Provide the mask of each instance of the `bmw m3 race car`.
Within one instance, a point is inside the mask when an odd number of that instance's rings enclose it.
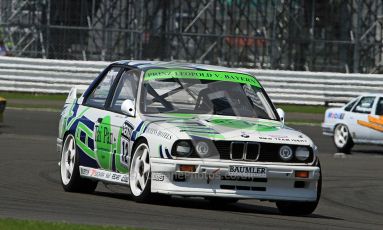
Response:
[[[284,125],[284,112],[280,109],[275,109],[265,91],[255,77],[229,68],[213,66],[177,63],[136,61],[120,61],[111,64],[102,72],[81,96],[77,98],[78,89],[73,88],[66,101],[59,125],[59,136],[57,140],[57,149],[61,156],[60,162],[62,185],[65,191],[74,192],[93,192],[98,181],[129,186],[133,199],[139,202],[148,201],[159,195],[175,195],[204,197],[212,202],[225,203],[251,198],[275,202],[281,213],[303,215],[313,213],[318,203],[321,191],[321,170],[316,147],[309,137]]]
[[[383,94],[369,94],[367,95],[363,95],[353,99],[343,107],[339,108],[331,108],[326,111],[324,121],[322,124],[323,133],[324,135],[333,136],[334,143],[338,150],[345,153],[349,153],[354,145],[355,144],[368,144],[383,145]]]

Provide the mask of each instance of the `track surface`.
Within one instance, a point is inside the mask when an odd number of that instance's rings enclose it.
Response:
[[[174,198],[169,201],[156,204],[140,204],[133,202],[125,187],[98,185],[96,193],[91,195],[67,193],[62,190],[59,177],[58,156],[55,146],[59,113],[12,110],[7,110],[5,114],[6,124],[0,125],[0,217],[62,221],[77,223],[120,225],[159,229],[210,229],[214,228],[229,229],[252,229],[256,228],[269,229],[346,229],[383,229],[383,149],[378,147],[358,147],[349,157],[334,158],[335,149],[330,139],[321,135],[320,127],[310,126],[294,126],[312,137],[319,147],[324,175],[324,186],[321,201],[314,215],[306,217],[294,217],[280,215],[272,202],[244,201],[224,207],[213,207],[205,200],[188,198]]]

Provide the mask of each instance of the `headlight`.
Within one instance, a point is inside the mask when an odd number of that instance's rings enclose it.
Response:
[[[284,161],[288,161],[292,159],[293,155],[293,150],[291,149],[292,148],[286,145],[282,145],[284,146],[281,146],[279,150],[279,154],[280,158]]]
[[[295,152],[295,156],[298,160],[303,161],[307,160],[309,158],[310,154],[310,152],[308,148],[304,147],[297,147],[296,151]]]
[[[208,155],[209,151],[209,145],[205,142],[197,142],[199,143],[195,146],[197,147],[195,148],[200,157],[206,157]]]
[[[177,156],[184,157],[188,157],[192,152],[192,147],[190,142],[188,141],[180,141],[176,144],[175,149],[175,155]]]

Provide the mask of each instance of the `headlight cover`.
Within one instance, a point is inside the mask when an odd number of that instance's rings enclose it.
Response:
[[[175,150],[174,153],[175,156],[183,157],[187,157],[191,155],[192,151],[193,150],[192,145],[190,141],[180,141],[176,143],[174,150]]]
[[[284,145],[280,147],[279,152],[279,157],[284,161],[288,161],[292,159],[293,155],[293,150],[291,149],[292,148],[286,145]]]
[[[300,161],[304,161],[308,159],[310,155],[310,152],[308,148],[306,147],[304,147],[300,146],[299,148],[298,146],[295,152],[295,156],[297,160],[298,159]]]
[[[197,143],[195,148],[196,150],[196,151],[201,158],[206,157],[208,156],[209,152],[209,147],[208,143],[201,141]]]

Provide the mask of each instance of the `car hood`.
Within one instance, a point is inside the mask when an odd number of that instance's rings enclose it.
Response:
[[[162,114],[160,115],[147,115],[143,117],[143,120],[153,125],[157,125],[161,130],[169,132],[174,135],[179,139],[199,139],[223,140],[242,141],[249,141],[271,143],[308,145],[312,145],[311,139],[302,133],[286,126],[281,122],[277,121],[253,118],[212,115],[169,114]]]

